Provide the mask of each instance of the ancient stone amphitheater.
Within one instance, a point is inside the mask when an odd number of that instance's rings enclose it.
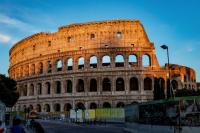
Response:
[[[72,108],[83,108],[120,107],[133,102],[142,101],[153,98],[153,93],[156,82],[159,78],[159,86],[166,95],[167,89],[168,69],[167,65],[161,67],[157,61],[154,43],[150,42],[142,24],[137,20],[113,20],[111,21],[105,21],[84,23],[67,25],[59,28],[57,32],[51,33],[47,33],[41,32],[28,37],[15,44],[10,50],[10,61],[9,76],[17,81],[17,89],[20,95],[19,100],[13,110],[22,110],[26,107],[34,108],[39,112],[61,112],[70,110]],[[196,88],[195,71],[190,68],[174,64],[170,64],[170,75],[173,91],[184,88]]]

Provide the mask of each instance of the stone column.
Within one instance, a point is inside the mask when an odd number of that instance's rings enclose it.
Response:
[[[67,88],[66,85],[66,80],[62,80],[61,83],[62,87],[61,85],[61,92],[62,94],[67,92],[66,89]]]

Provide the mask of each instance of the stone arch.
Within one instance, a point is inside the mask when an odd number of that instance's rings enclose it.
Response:
[[[102,66],[110,66],[111,64],[111,60],[110,56],[106,55],[105,54],[102,58]]]
[[[57,71],[62,71],[63,65],[63,63],[61,59],[58,59],[56,62],[56,67]]]
[[[41,61],[38,65],[38,72],[39,74],[43,74],[43,63]]]
[[[143,67],[147,67],[151,66],[151,58],[148,54],[144,54],[142,57],[142,65]]]
[[[25,76],[29,76],[29,65],[26,65],[25,70],[24,74],[25,72]]]
[[[79,57],[78,62],[78,69],[84,69],[84,57]]]
[[[27,94],[28,90],[27,92],[28,89],[28,86],[26,85],[24,85],[24,96],[28,96]]]
[[[126,105],[122,102],[118,102],[116,106],[118,108],[122,108]]]
[[[23,77],[23,67],[20,67],[20,77]]]
[[[40,83],[37,84],[37,89],[38,95],[41,95],[42,93],[42,84]]]
[[[30,104],[29,107],[30,113],[33,109],[33,105]]]
[[[96,92],[97,90],[97,80],[95,79],[91,79],[90,82],[90,92]]]
[[[172,80],[171,83],[173,90],[177,90],[178,88],[178,82],[176,80]]]
[[[73,70],[73,59],[71,58],[70,57],[67,61],[67,70]]]
[[[90,104],[90,109],[97,109],[97,104],[93,102],[91,103]]]
[[[51,86],[50,82],[46,82],[45,84],[46,86],[46,90],[45,94],[51,94]]]
[[[135,77],[131,77],[130,80],[129,84],[130,86],[130,91],[138,91],[139,90],[139,86],[138,79]]]
[[[79,109],[84,110],[85,109],[85,105],[81,102],[78,102],[76,105],[76,109]]]
[[[103,81],[102,85],[103,83],[102,87],[103,86],[102,90],[105,91],[111,91],[111,82],[109,78],[104,78]]]
[[[84,80],[80,79],[78,79],[77,86],[77,92],[84,92]]]
[[[52,61],[48,61],[47,64],[48,64],[47,68],[48,66],[47,70],[47,73],[51,73],[52,71]]]
[[[66,111],[70,111],[72,109],[72,105],[70,103],[66,103],[64,106],[64,109],[62,110]]]
[[[56,87],[55,92],[57,94],[61,94],[61,82],[59,81],[54,82],[56,83]]]
[[[55,103],[57,104],[54,104],[54,111],[56,112],[60,112],[61,111],[61,107],[59,103]]]
[[[104,102],[103,104],[103,108],[111,108],[111,104],[108,102]]]
[[[30,84],[29,95],[29,96],[33,96],[34,94],[34,85],[32,84]]]
[[[117,55],[116,54],[115,61],[115,67],[124,67],[124,61],[125,63],[123,55],[119,55],[121,54]]]
[[[119,77],[121,78],[117,78],[116,83],[116,91],[124,91],[125,89],[124,81],[123,78]]]
[[[138,65],[137,56],[134,54],[130,54],[132,55],[129,55],[128,59],[129,67],[137,67]]]
[[[147,76],[144,80],[144,90],[152,90],[152,79],[148,77]]]
[[[31,75],[34,75],[35,73],[35,64],[32,64],[30,70],[31,68],[30,72],[31,70]]]
[[[90,68],[97,68],[97,57],[95,56],[91,56],[90,59]]]
[[[41,112],[41,105],[39,104],[36,105],[36,110],[37,112]]]
[[[46,112],[50,112],[51,110],[50,109],[50,105],[49,104],[45,104],[44,107],[44,111]]]
[[[72,93],[73,85],[71,80],[67,80],[66,83],[67,84],[66,93]]]

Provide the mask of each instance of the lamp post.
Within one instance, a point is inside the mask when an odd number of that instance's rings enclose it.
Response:
[[[169,53],[168,46],[167,45],[164,45],[160,46],[160,47],[165,50],[166,48],[167,52],[168,66],[168,72],[169,76],[168,74],[169,84],[169,89],[170,97],[173,97],[172,94],[173,96],[172,92],[171,83],[170,76],[170,72],[169,59]]]

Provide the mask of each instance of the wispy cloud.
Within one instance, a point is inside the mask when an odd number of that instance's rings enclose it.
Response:
[[[4,43],[8,43],[11,39],[11,37],[7,35],[1,34],[0,32],[0,42]]]
[[[37,32],[38,30],[32,25],[21,20],[14,18],[11,17],[7,15],[0,13],[0,23],[6,25],[7,25],[11,27],[17,28],[19,30],[34,33],[32,32]]]

